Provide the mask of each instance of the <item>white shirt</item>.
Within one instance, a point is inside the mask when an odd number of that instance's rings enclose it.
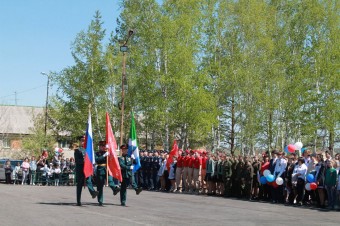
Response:
[[[61,173],[61,169],[59,168],[55,168],[53,171],[54,173],[59,174]]]
[[[165,170],[166,164],[167,161],[165,159],[162,163],[161,161],[161,166],[160,167],[157,175],[160,176],[162,176],[163,175]]]
[[[305,164],[307,167],[307,173],[309,173],[314,170],[314,160],[312,158],[308,157],[303,159],[305,160]]]
[[[304,163],[300,165],[296,165],[294,169],[293,174],[301,174],[297,177],[303,179],[304,181],[307,173],[307,167]]]
[[[304,158],[305,162],[304,164],[308,167],[311,162],[311,158],[309,156],[306,158]]]
[[[282,158],[278,158],[276,161],[274,172],[274,174],[278,174],[277,178],[278,177],[280,177],[285,171],[287,166],[287,162],[286,160]]]

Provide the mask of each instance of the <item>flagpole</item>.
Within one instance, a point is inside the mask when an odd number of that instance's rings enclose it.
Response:
[[[91,115],[91,102],[88,106],[88,117],[92,116]],[[85,190],[86,185],[86,181],[85,172],[84,175],[84,182],[83,187]],[[84,147],[82,147],[86,149],[87,142],[86,144],[87,140],[87,136],[85,139]],[[86,137],[87,135],[87,130],[86,132]],[[88,124],[87,127],[90,125],[87,123]],[[87,129],[88,131],[88,128]]]
[[[108,158],[110,157],[106,156],[106,186],[108,186]],[[108,151],[107,147],[106,150],[107,151]]]

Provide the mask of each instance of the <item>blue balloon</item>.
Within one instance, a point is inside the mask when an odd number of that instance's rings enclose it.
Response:
[[[302,155],[307,148],[302,148],[301,151],[301,153]]]
[[[287,153],[289,153],[288,148],[288,146],[285,146],[284,151]]]
[[[262,184],[266,184],[267,182],[267,180],[265,176],[261,176],[260,179],[260,183]]]
[[[266,178],[268,182],[273,182],[275,179],[274,175],[270,174],[266,177]]]
[[[315,180],[315,178],[313,174],[308,174],[307,176],[307,180],[309,183],[313,183]]]

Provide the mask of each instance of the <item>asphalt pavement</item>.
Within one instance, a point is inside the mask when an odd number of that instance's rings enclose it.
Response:
[[[76,206],[76,188],[72,186],[37,186],[0,184],[0,225],[18,226],[23,225],[27,226],[34,225],[40,226],[87,225],[181,225],[243,225],[309,225],[340,225],[340,212],[298,207],[293,207],[276,204],[254,202],[199,195],[180,194],[144,191],[140,195],[136,195],[134,190],[128,190],[127,199],[127,207],[120,206],[119,193],[114,197],[110,188],[104,188],[104,206],[100,208],[96,199],[92,199],[87,189],[83,189],[82,196],[82,207]]]

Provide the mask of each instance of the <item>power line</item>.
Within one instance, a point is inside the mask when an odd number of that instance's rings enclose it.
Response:
[[[40,85],[40,86],[32,88],[25,90],[21,90],[23,91],[16,92],[13,94],[8,95],[0,97],[0,99],[4,99],[8,97],[15,96],[16,98],[16,95],[27,92],[37,89],[43,87],[47,86],[45,85]]]

